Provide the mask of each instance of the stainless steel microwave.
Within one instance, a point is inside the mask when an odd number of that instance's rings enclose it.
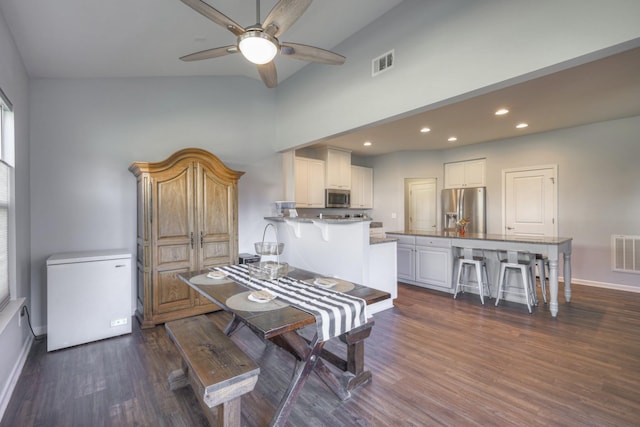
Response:
[[[350,190],[330,189],[325,189],[325,207],[330,208],[350,208]]]

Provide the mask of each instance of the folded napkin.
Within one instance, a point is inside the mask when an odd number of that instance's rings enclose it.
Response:
[[[259,290],[266,289],[291,305],[315,316],[318,332],[318,336],[321,341],[325,341],[343,334],[366,323],[366,302],[362,299],[328,289],[320,288],[290,277],[284,277],[272,280],[264,280],[251,277],[246,265],[233,265],[222,267],[217,267],[216,270],[224,271],[233,280],[251,289]]]

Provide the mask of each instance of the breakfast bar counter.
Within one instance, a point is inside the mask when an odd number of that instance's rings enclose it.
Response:
[[[329,276],[361,284],[365,286],[387,292],[392,296],[388,299],[374,304],[367,309],[370,314],[393,307],[393,301],[397,296],[396,239],[388,238],[371,239],[370,234],[371,219],[358,217],[341,218],[325,215],[321,217],[268,217],[264,219],[275,226],[278,241],[286,248],[280,256],[280,260],[309,271],[321,271]]]
[[[566,303],[571,301],[571,256],[572,238],[562,237],[547,237],[517,236],[494,234],[482,234],[466,233],[462,235],[455,232],[426,232],[407,230],[405,231],[396,231],[387,233],[388,236],[412,236],[442,239],[447,242],[454,251],[466,248],[493,251],[523,251],[547,256],[549,260],[549,278],[550,300],[549,306],[552,316],[557,316],[558,310],[558,271],[560,254],[562,254],[564,270],[564,289]]]

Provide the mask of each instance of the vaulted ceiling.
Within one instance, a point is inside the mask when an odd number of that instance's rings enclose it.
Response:
[[[194,62],[182,62],[179,57],[200,50],[233,44],[235,40],[232,34],[197,13],[179,0],[56,0],[0,0],[0,9],[11,31],[31,78],[105,78],[167,76],[242,76],[259,79],[256,68],[239,55]],[[486,93],[465,97],[420,111],[408,117],[393,118],[371,125],[321,143],[347,148],[359,155],[377,155],[400,150],[442,149],[619,118],[640,115],[640,48],[636,48],[589,63],[513,85],[504,85]],[[282,36],[283,40],[316,46],[330,50],[399,4],[402,0],[315,0],[305,14]],[[252,0],[206,0],[213,6],[243,26],[253,25],[256,20],[256,2]],[[309,63],[279,56],[276,61],[280,83]],[[260,15],[262,20],[278,1],[262,0]],[[500,117],[493,116],[494,110],[502,107],[510,108],[511,113]],[[530,126],[517,130],[515,124],[526,121]],[[427,133],[418,132],[423,126],[432,129]],[[452,136],[459,138],[454,144],[446,141]],[[362,146],[365,140],[373,144],[369,147]]]

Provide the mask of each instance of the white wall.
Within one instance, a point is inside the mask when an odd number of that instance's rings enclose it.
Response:
[[[559,235],[573,238],[572,270],[574,279],[586,282],[598,282],[602,284],[627,285],[640,289],[640,275],[611,271],[610,248],[612,234],[640,235],[640,169],[638,163],[640,148],[637,136],[640,132],[640,116],[550,132],[433,152],[407,152],[378,157],[370,160],[368,164],[374,168],[374,203],[373,218],[384,223],[385,231],[403,230],[404,226],[403,178],[437,177],[439,190],[443,185],[443,163],[485,157],[487,161],[487,199],[488,233],[502,234],[502,170],[515,167],[558,164]],[[391,219],[392,213],[397,213],[397,219]]]
[[[133,161],[160,161],[181,148],[198,147],[212,152],[230,167],[247,173],[240,179],[240,236],[243,242],[255,238],[254,214],[267,211],[268,203],[280,198],[281,178],[279,157],[274,152],[274,94],[256,80],[244,78],[158,78],[75,80],[42,79],[32,81],[31,100],[32,109],[31,194],[32,218],[31,263],[34,326],[43,327],[46,323],[46,258],[56,252],[117,248],[125,248],[135,255],[136,180],[127,169]]]
[[[0,86],[14,106],[16,149],[16,163],[14,181],[14,189],[17,195],[14,208],[15,228],[10,231],[10,245],[15,245],[15,268],[10,269],[10,287],[13,297],[25,297],[29,305],[30,295],[29,291],[30,257],[29,239],[30,227],[29,184],[29,106],[28,102],[29,82],[25,69],[3,16],[0,13]],[[6,327],[0,330],[0,417],[4,410],[5,400],[10,397],[11,383],[20,367],[20,358],[26,351],[30,332],[25,321],[18,327],[18,310],[6,322]]]
[[[316,65],[306,67],[281,85],[278,90],[278,147],[283,149],[329,137],[393,117],[449,103],[458,98],[489,91],[507,80],[522,81],[582,62],[589,62],[581,56],[592,54],[590,60],[607,55],[598,51],[640,37],[640,2],[633,0],[541,0],[537,1],[521,0],[406,0],[334,49],[347,57],[346,63],[339,67]],[[395,48],[396,61],[394,68],[376,77],[371,78],[371,59]]]

